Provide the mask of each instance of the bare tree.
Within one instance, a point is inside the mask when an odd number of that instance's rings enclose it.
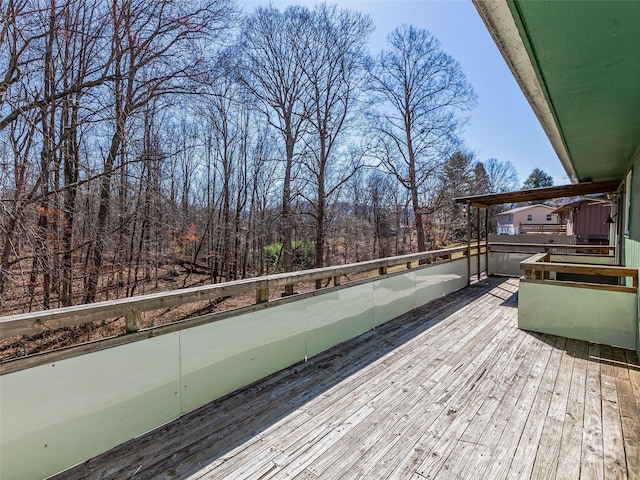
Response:
[[[309,82],[304,73],[305,66],[309,64],[310,50],[307,45],[311,20],[309,11],[301,7],[289,7],[282,12],[272,7],[258,9],[246,19],[242,30],[241,39],[243,62],[239,70],[240,78],[245,86],[259,101],[269,124],[279,132],[284,144],[284,174],[282,183],[281,227],[283,250],[284,271],[292,271],[292,193],[294,161],[298,152],[297,146],[308,127]],[[287,293],[292,293],[292,286],[287,286]]]
[[[458,63],[441,50],[438,40],[427,31],[409,26],[403,26],[393,31],[388,38],[389,48],[381,52],[370,70],[373,99],[376,105],[374,127],[380,142],[379,157],[383,164],[410,193],[416,226],[418,250],[423,252],[426,248],[423,220],[423,206],[420,201],[420,192],[429,177],[437,171],[445,157],[457,143],[457,135],[463,122],[458,114],[474,105],[475,96]]]
[[[487,176],[488,184],[488,193],[499,193],[517,190],[519,186],[518,174],[513,164],[509,161],[501,161],[495,158],[491,158],[482,163]]]
[[[33,110],[40,110],[65,97],[83,92],[100,85],[113,78],[110,72],[111,60],[110,49],[93,50],[88,42],[95,42],[100,39],[105,22],[108,5],[97,0],[68,0],[59,4],[55,2],[34,2],[27,0],[9,0],[1,6],[3,16],[0,28],[0,56],[3,60],[0,77],[0,132],[21,116]],[[77,41],[77,37],[83,37],[91,62],[84,65],[83,75],[74,77],[73,81],[59,83],[49,88],[43,88],[42,83],[35,78],[46,68],[51,68],[54,55],[64,51],[64,42]]]
[[[151,2],[128,0],[114,3],[111,11],[113,28],[112,45],[114,54],[113,69],[113,117],[114,129],[104,162],[99,198],[99,206],[91,254],[89,255],[88,274],[85,287],[85,303],[94,301],[105,248],[105,237],[111,197],[111,180],[117,160],[126,137],[126,129],[131,116],[153,99],[163,95],[193,93],[193,80],[199,80],[207,71],[208,64],[200,49],[199,40],[215,41],[220,33],[226,28],[231,11],[230,3],[226,0],[212,0],[196,3],[182,0]]]
[[[355,105],[363,76],[365,59],[364,46],[372,27],[370,19],[360,14],[321,4],[311,14],[312,28],[308,30],[310,37],[308,42],[304,42],[308,50],[304,57],[310,61],[302,63],[304,74],[308,81],[310,100],[309,104],[310,136],[305,154],[305,164],[315,188],[315,196],[307,199],[313,210],[311,214],[315,222],[315,267],[324,266],[328,200],[343,186],[362,164],[362,155],[350,155],[346,152],[338,152],[339,141],[349,126],[349,116]],[[322,286],[319,280],[316,287]]]

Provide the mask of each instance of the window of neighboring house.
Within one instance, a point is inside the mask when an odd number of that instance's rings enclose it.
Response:
[[[553,215],[549,214],[547,215],[546,216],[546,221],[548,222],[552,221],[552,216]]]
[[[529,222],[530,222],[534,219],[532,219],[532,214],[527,214],[526,220]]]

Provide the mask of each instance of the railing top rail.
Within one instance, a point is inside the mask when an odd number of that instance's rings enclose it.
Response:
[[[525,271],[551,272],[609,276],[620,277],[628,277],[632,278],[632,286],[637,289],[639,285],[639,278],[638,269],[620,266],[585,264],[559,263],[548,261],[548,253],[539,253],[521,262],[520,265],[521,269]]]
[[[543,262],[548,260],[550,255],[550,254],[546,252],[542,252],[536,254],[529,258],[519,263],[522,269],[524,266],[528,266],[531,264],[538,264],[538,262]]]
[[[524,222],[520,222],[520,225],[525,226],[529,225],[532,226],[539,226],[560,227],[565,227],[566,229],[566,224],[562,223],[538,223]]]
[[[284,286],[304,282],[357,273],[450,255],[466,251],[467,245],[385,258],[350,264],[326,267],[287,273],[276,274],[209,285],[111,300],[94,303],[60,308],[30,313],[12,315],[0,317],[0,338],[26,334],[58,328],[65,326],[78,325],[100,320],[128,315],[134,312],[141,312],[159,309],[202,300],[210,300],[260,289]]]
[[[529,243],[509,242],[489,242],[489,248],[494,246],[507,247],[517,247],[540,248],[568,249],[575,250],[602,250],[615,251],[616,247],[612,245],[587,245],[579,244],[581,245],[563,244]]]

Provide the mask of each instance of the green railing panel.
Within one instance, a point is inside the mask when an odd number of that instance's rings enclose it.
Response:
[[[377,280],[373,283],[374,293],[373,300],[374,309],[373,314],[374,326],[378,326],[415,308],[416,300],[416,287],[415,274],[412,272],[399,275],[394,275]]]
[[[550,284],[521,280],[519,290],[518,325],[521,329],[631,349],[635,349],[637,308],[637,294],[633,293],[605,290],[581,288],[566,285]]]
[[[448,268],[448,272],[444,281],[444,291],[446,295],[465,287],[468,283],[466,265],[466,259],[458,259],[447,264]],[[477,268],[474,267],[475,257],[472,260],[472,274],[475,276]],[[481,271],[482,269],[482,262],[481,264]]]
[[[450,263],[444,264],[437,264],[424,269],[417,269],[414,274],[415,275],[416,295],[416,307],[421,306],[437,298],[442,297],[445,293],[445,283],[449,275]]]
[[[308,319],[307,342],[307,356],[311,357],[336,345],[365,332],[373,328],[373,282],[364,284],[313,297],[306,302],[306,312]]]
[[[600,256],[582,255],[560,254],[551,254],[551,261],[558,263],[576,263],[580,264],[603,265],[615,265],[615,258],[612,256]]]
[[[0,377],[0,479],[5,480],[19,480],[43,478],[83,461],[177,417],[180,413],[179,345],[178,333],[174,333],[23,370]]]
[[[520,268],[520,262],[521,262],[529,258],[534,254],[532,252],[526,253],[518,253],[494,251],[490,251],[489,256],[489,273],[492,274],[516,276],[521,276],[522,272]]]
[[[307,320],[304,306],[310,300],[302,300],[229,318],[209,324],[180,331],[181,365],[182,413],[186,413],[251,383],[304,359],[306,354],[306,336]]]

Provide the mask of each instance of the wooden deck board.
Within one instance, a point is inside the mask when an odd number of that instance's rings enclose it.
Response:
[[[517,329],[517,280],[493,278],[433,302],[361,336],[219,400],[158,429],[60,474],[58,478],[210,479],[233,478],[267,479],[430,478],[447,479],[556,478],[569,479],[640,478],[640,368],[634,352],[546,335],[526,333]]]

